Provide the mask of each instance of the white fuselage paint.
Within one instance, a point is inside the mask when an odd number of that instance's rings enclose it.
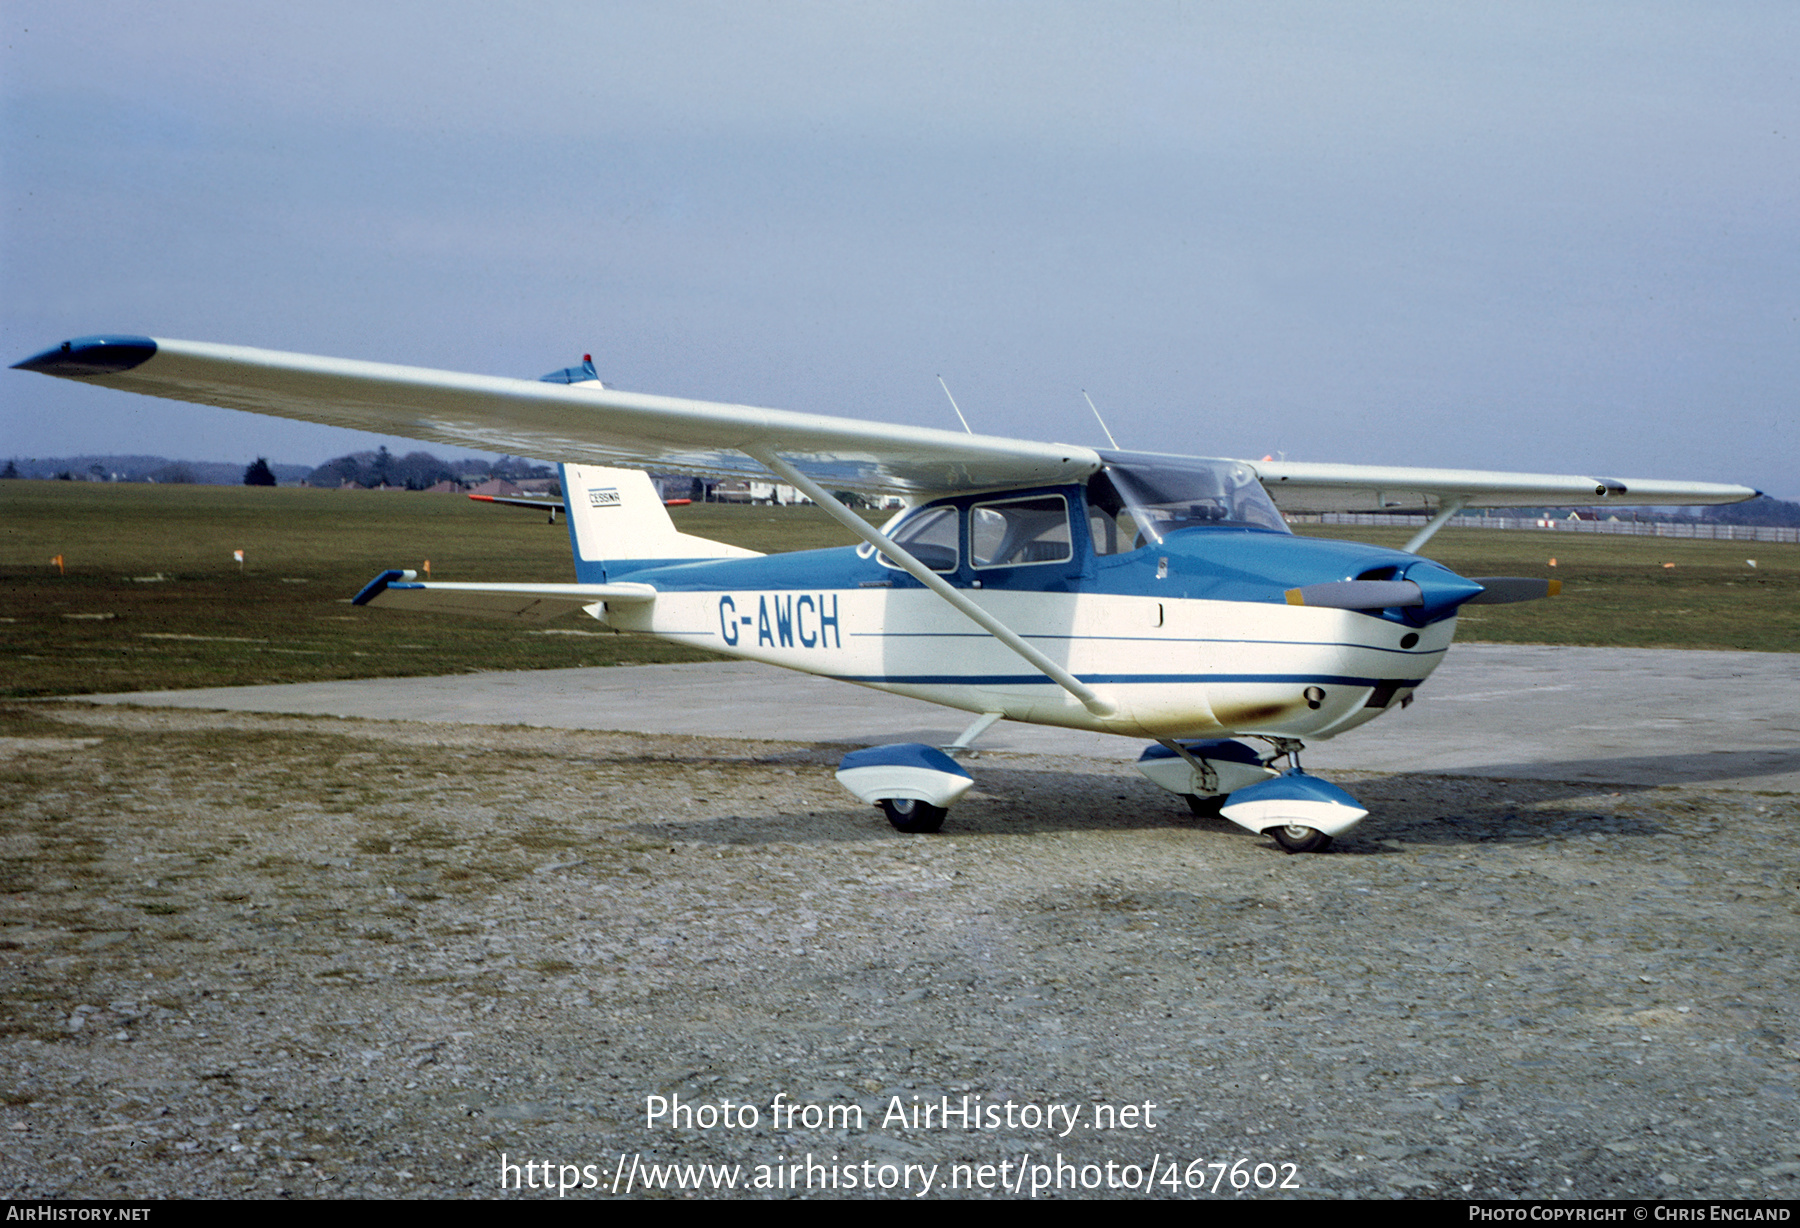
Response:
[[[1315,739],[1329,737],[1378,716],[1386,708],[1366,706],[1377,682],[1404,684],[1389,699],[1392,707],[1437,666],[1454,635],[1454,618],[1416,629],[1354,612],[1263,603],[1164,599],[1141,596],[969,590],[970,596],[1045,654],[1120,706],[1117,715],[1101,718],[928,591],[898,588],[661,591],[652,605],[610,607],[596,614],[610,625],[768,664],[847,681],[971,712],[1000,712],[1012,720],[1152,738],[1258,734]],[[1315,709],[1304,693],[1312,685],[1326,693]],[[1399,647],[1408,633],[1419,637],[1411,649]]]

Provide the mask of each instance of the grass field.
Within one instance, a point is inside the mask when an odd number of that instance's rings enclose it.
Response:
[[[1459,619],[1458,640],[1660,648],[1726,649],[1777,652],[1800,652],[1800,548],[1792,544],[1665,539],[1554,532],[1446,529],[1430,542],[1423,553],[1463,575],[1551,576],[1564,582],[1560,598],[1508,606],[1471,607]],[[1351,539],[1399,548],[1415,530],[1387,530],[1342,526],[1299,526],[1316,535]]]
[[[438,495],[306,489],[0,481],[0,650],[6,661],[0,696],[23,696],[463,672],[702,660],[711,654],[567,620],[548,633],[492,621],[401,614],[350,607],[348,600],[382,568],[430,566],[435,579],[566,582],[574,579],[568,532],[535,513]],[[847,535],[815,508],[742,508],[715,506],[678,510],[683,529],[768,551],[842,544]],[[66,576],[48,561],[60,553]],[[232,556],[245,550],[242,572]]]
[[[347,600],[382,568],[430,563],[436,579],[572,581],[568,533],[533,513],[436,495],[299,489],[0,481],[0,697],[697,660],[710,654],[567,621],[546,633],[501,623],[357,609]],[[1800,548],[1788,545],[1446,529],[1426,552],[1463,574],[1558,575],[1565,595],[1553,601],[1472,610],[1461,620],[1461,638],[1511,642],[1800,651]],[[849,536],[817,509],[700,505],[673,512],[682,530],[769,552],[847,544]],[[1399,546],[1410,531],[1304,526],[1309,532]],[[65,575],[49,561],[63,555]]]

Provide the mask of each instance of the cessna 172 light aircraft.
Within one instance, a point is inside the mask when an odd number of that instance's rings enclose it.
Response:
[[[449,444],[560,459],[577,583],[498,584],[421,581],[410,571],[385,571],[355,598],[363,604],[538,621],[580,611],[611,626],[930,701],[968,712],[975,719],[950,748],[905,743],[851,752],[837,778],[904,832],[934,832],[974,780],[952,755],[1001,718],[1149,738],[1138,766],[1156,784],[1296,852],[1321,850],[1367,814],[1348,793],[1300,769],[1304,740],[1333,737],[1408,702],[1448,650],[1462,605],[1540,599],[1557,587],[1545,579],[1461,577],[1416,552],[1463,507],[1728,503],[1756,496],[1748,487],[1613,478],[1196,458],[1017,440],[624,392],[604,386],[588,362],[533,382],[132,335],[75,338],[15,365],[24,369],[145,394]],[[863,545],[768,556],[678,532],[646,475],[620,465],[789,482],[844,525]],[[1402,551],[1291,535],[1281,512],[1425,510],[1432,517]],[[902,495],[907,507],[878,530],[833,496],[832,490]]]

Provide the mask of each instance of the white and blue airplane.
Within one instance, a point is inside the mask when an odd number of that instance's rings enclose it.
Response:
[[[974,719],[950,747],[892,744],[846,755],[837,779],[904,832],[935,832],[974,780],[954,756],[1002,718],[1150,739],[1138,768],[1194,808],[1268,835],[1289,852],[1320,851],[1368,813],[1348,793],[1300,769],[1304,741],[1333,737],[1407,703],[1447,652],[1462,605],[1541,599],[1558,587],[1546,579],[1459,576],[1416,552],[1463,507],[1728,503],[1759,493],[1741,486],[1614,478],[1199,458],[1026,441],[625,392],[604,386],[589,362],[529,381],[139,336],[86,336],[45,351],[15,366],[121,390],[441,443],[562,460],[564,501],[575,555],[576,583],[494,584],[427,581],[401,569],[382,573],[356,597],[357,603],[535,621],[579,612],[614,627],[962,709]],[[810,498],[864,544],[769,556],[678,532],[644,471],[623,466],[787,482]],[[1402,550],[1291,535],[1282,511],[1425,511],[1431,518]],[[900,495],[906,507],[878,530],[831,492]]]

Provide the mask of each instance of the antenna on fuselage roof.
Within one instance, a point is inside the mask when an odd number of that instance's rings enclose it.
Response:
[[[937,379],[949,399],[953,409],[968,434],[973,434],[972,429],[961,411],[942,376],[938,374]]]
[[[1119,446],[1113,436],[1109,428],[1089,395],[1082,389],[1082,394],[1107,437],[1110,445],[1115,450],[1119,450]]]

